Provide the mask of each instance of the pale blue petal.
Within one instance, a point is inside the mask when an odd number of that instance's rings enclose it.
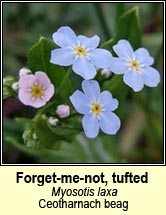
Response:
[[[97,81],[91,80],[84,80],[82,83],[82,88],[84,92],[86,95],[87,96],[92,100],[90,101],[97,101],[100,94],[100,87]]]
[[[94,114],[88,113],[90,114],[85,115],[82,120],[82,123],[85,134],[88,138],[94,138],[98,135],[99,129],[99,123],[97,118]]]
[[[144,67],[146,68],[142,68],[142,76],[144,80],[144,84],[150,87],[155,87],[159,84],[160,80],[160,75],[158,71],[154,68],[150,67]]]
[[[90,103],[87,96],[80,91],[78,90],[76,91],[69,97],[71,102],[78,113],[83,114],[85,114],[89,112],[90,108]]]
[[[92,37],[88,37],[80,35],[79,34],[78,39],[80,42],[80,46],[85,48],[94,49],[99,45],[100,39],[97,35],[95,35]]]
[[[100,125],[102,131],[107,134],[112,134],[112,135],[116,134],[119,129],[121,124],[120,120],[117,116],[117,115],[109,111],[106,111],[101,114]]]
[[[70,45],[74,45],[77,39],[77,37],[73,30],[69,27],[65,26],[60,28],[53,34],[53,39],[56,44],[61,47],[65,47]]]
[[[113,49],[119,57],[124,58],[133,58],[133,52],[134,54],[132,46],[130,44],[127,40],[120,40],[117,44],[113,46]]]
[[[141,64],[148,66],[153,64],[154,62],[154,58],[150,56],[149,52],[144,48],[140,48],[136,50],[134,54],[135,54],[135,58],[139,63],[140,61],[140,65]]]
[[[109,68],[112,58],[112,56],[110,52],[104,49],[101,49],[100,48],[90,51],[89,55],[92,61],[97,68]]]
[[[123,74],[128,71],[129,66],[128,66],[126,62],[120,58],[114,57],[112,57],[109,68],[109,70],[116,74]]]
[[[111,93],[107,91],[103,91],[100,95],[99,98],[100,104],[101,102],[102,108],[103,108],[110,111],[114,111],[118,107],[119,103],[117,99],[113,99],[112,95]]]
[[[140,91],[142,90],[144,86],[144,82],[143,79],[140,74],[136,71],[130,71],[126,73],[125,73],[123,77],[124,82],[129,86],[136,92]]]
[[[73,71],[77,74],[79,75],[86,80],[93,79],[95,77],[96,73],[96,69],[94,65],[85,57],[79,57],[74,61],[73,66]]]
[[[73,54],[75,53],[67,48],[57,48],[59,49],[55,49],[51,51],[51,57],[50,61],[51,63],[63,66],[68,66],[72,64],[74,60],[75,55]]]

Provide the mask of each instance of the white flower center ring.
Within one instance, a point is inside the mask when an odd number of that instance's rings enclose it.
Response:
[[[87,55],[87,51],[82,47],[78,46],[80,47],[76,47],[74,50],[76,55],[81,56],[86,56]]]
[[[138,71],[140,69],[140,65],[138,61],[134,60],[130,60],[129,63],[131,69],[134,70]]]
[[[94,104],[93,102],[91,106],[91,110],[95,115],[99,115],[101,113],[102,109],[101,105],[99,104],[101,103],[94,102]]]

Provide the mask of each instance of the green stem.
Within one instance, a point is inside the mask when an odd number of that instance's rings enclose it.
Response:
[[[163,44],[161,44],[158,49],[156,54],[154,66],[159,66],[159,62],[162,55]]]
[[[100,47],[100,48],[104,48],[111,47],[114,41],[115,40],[111,39],[103,43]]]
[[[111,38],[111,34],[110,29],[109,29],[105,19],[105,17],[101,7],[100,3],[93,3],[94,8],[96,12],[98,19],[98,20],[100,23],[100,25],[103,30],[103,32],[106,38],[107,39]]]
[[[71,66],[67,71],[65,77],[64,77],[62,82],[56,92],[56,94],[58,94],[64,86],[66,82],[72,71],[72,70]]]
[[[119,89],[119,87],[122,83],[122,77],[118,75],[114,76],[116,75],[114,75],[111,80],[107,81],[106,80],[103,86],[102,90],[108,90],[112,92],[113,91],[117,91],[115,90]]]

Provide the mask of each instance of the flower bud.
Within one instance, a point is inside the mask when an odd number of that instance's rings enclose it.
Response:
[[[3,78],[3,99],[4,99],[14,96],[16,91],[12,88],[13,84],[16,83],[17,80],[16,77],[12,76],[5,76],[7,77]]]
[[[48,123],[52,126],[56,126],[59,121],[58,119],[53,117],[49,117],[48,119]]]
[[[35,133],[33,128],[31,127],[27,127],[23,133],[23,136],[24,142],[27,146],[28,147],[33,147],[33,148],[38,146],[40,143],[39,139],[37,138],[36,133]]]
[[[26,76],[27,75],[32,73],[31,70],[28,69],[24,67],[20,69],[19,72],[19,76],[22,77]]]
[[[16,83],[13,83],[11,87],[13,90],[13,91],[17,92],[19,88],[19,86],[18,82],[14,82]]]
[[[101,72],[101,76],[102,74],[105,78],[109,78],[111,75],[111,71],[110,71],[107,69],[102,69]]]
[[[5,76],[7,77],[3,78],[3,85],[6,86],[11,87],[14,82],[16,82],[16,77],[12,76]]]
[[[65,118],[69,116],[70,114],[70,107],[67,105],[58,105],[56,110],[56,114],[61,118]]]
[[[3,85],[3,99],[6,99],[13,96],[13,92],[10,87],[6,86]]]

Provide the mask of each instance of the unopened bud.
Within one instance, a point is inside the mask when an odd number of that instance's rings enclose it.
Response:
[[[53,117],[49,117],[48,119],[48,123],[52,126],[56,126],[59,121],[58,119]]]
[[[39,139],[37,138],[36,133],[35,133],[33,128],[31,127],[27,127],[29,128],[26,128],[23,134],[24,143],[28,146],[26,147],[33,147],[33,148],[38,146],[40,143]]]
[[[110,77],[111,75],[111,71],[110,71],[107,69],[102,69],[101,71],[101,75],[102,75],[106,78]]]
[[[16,77],[12,76],[5,76],[7,77],[3,78],[3,99],[4,99],[14,96],[16,91],[12,88],[13,84],[16,83],[17,80]]]
[[[19,72],[19,76],[22,77],[26,76],[27,75],[32,73],[31,70],[28,69],[24,67],[20,69]]]
[[[61,118],[65,118],[69,116],[70,114],[70,107],[67,105],[58,105],[56,110],[56,114]]]
[[[16,82],[12,84],[12,89],[17,92],[19,88],[19,86],[18,82]]]
[[[13,96],[13,92],[10,87],[6,86],[3,86],[3,99],[6,99]]]
[[[7,77],[3,78],[3,85],[10,87],[11,87],[13,83],[17,81],[16,78],[17,77],[11,76],[5,76]]]

